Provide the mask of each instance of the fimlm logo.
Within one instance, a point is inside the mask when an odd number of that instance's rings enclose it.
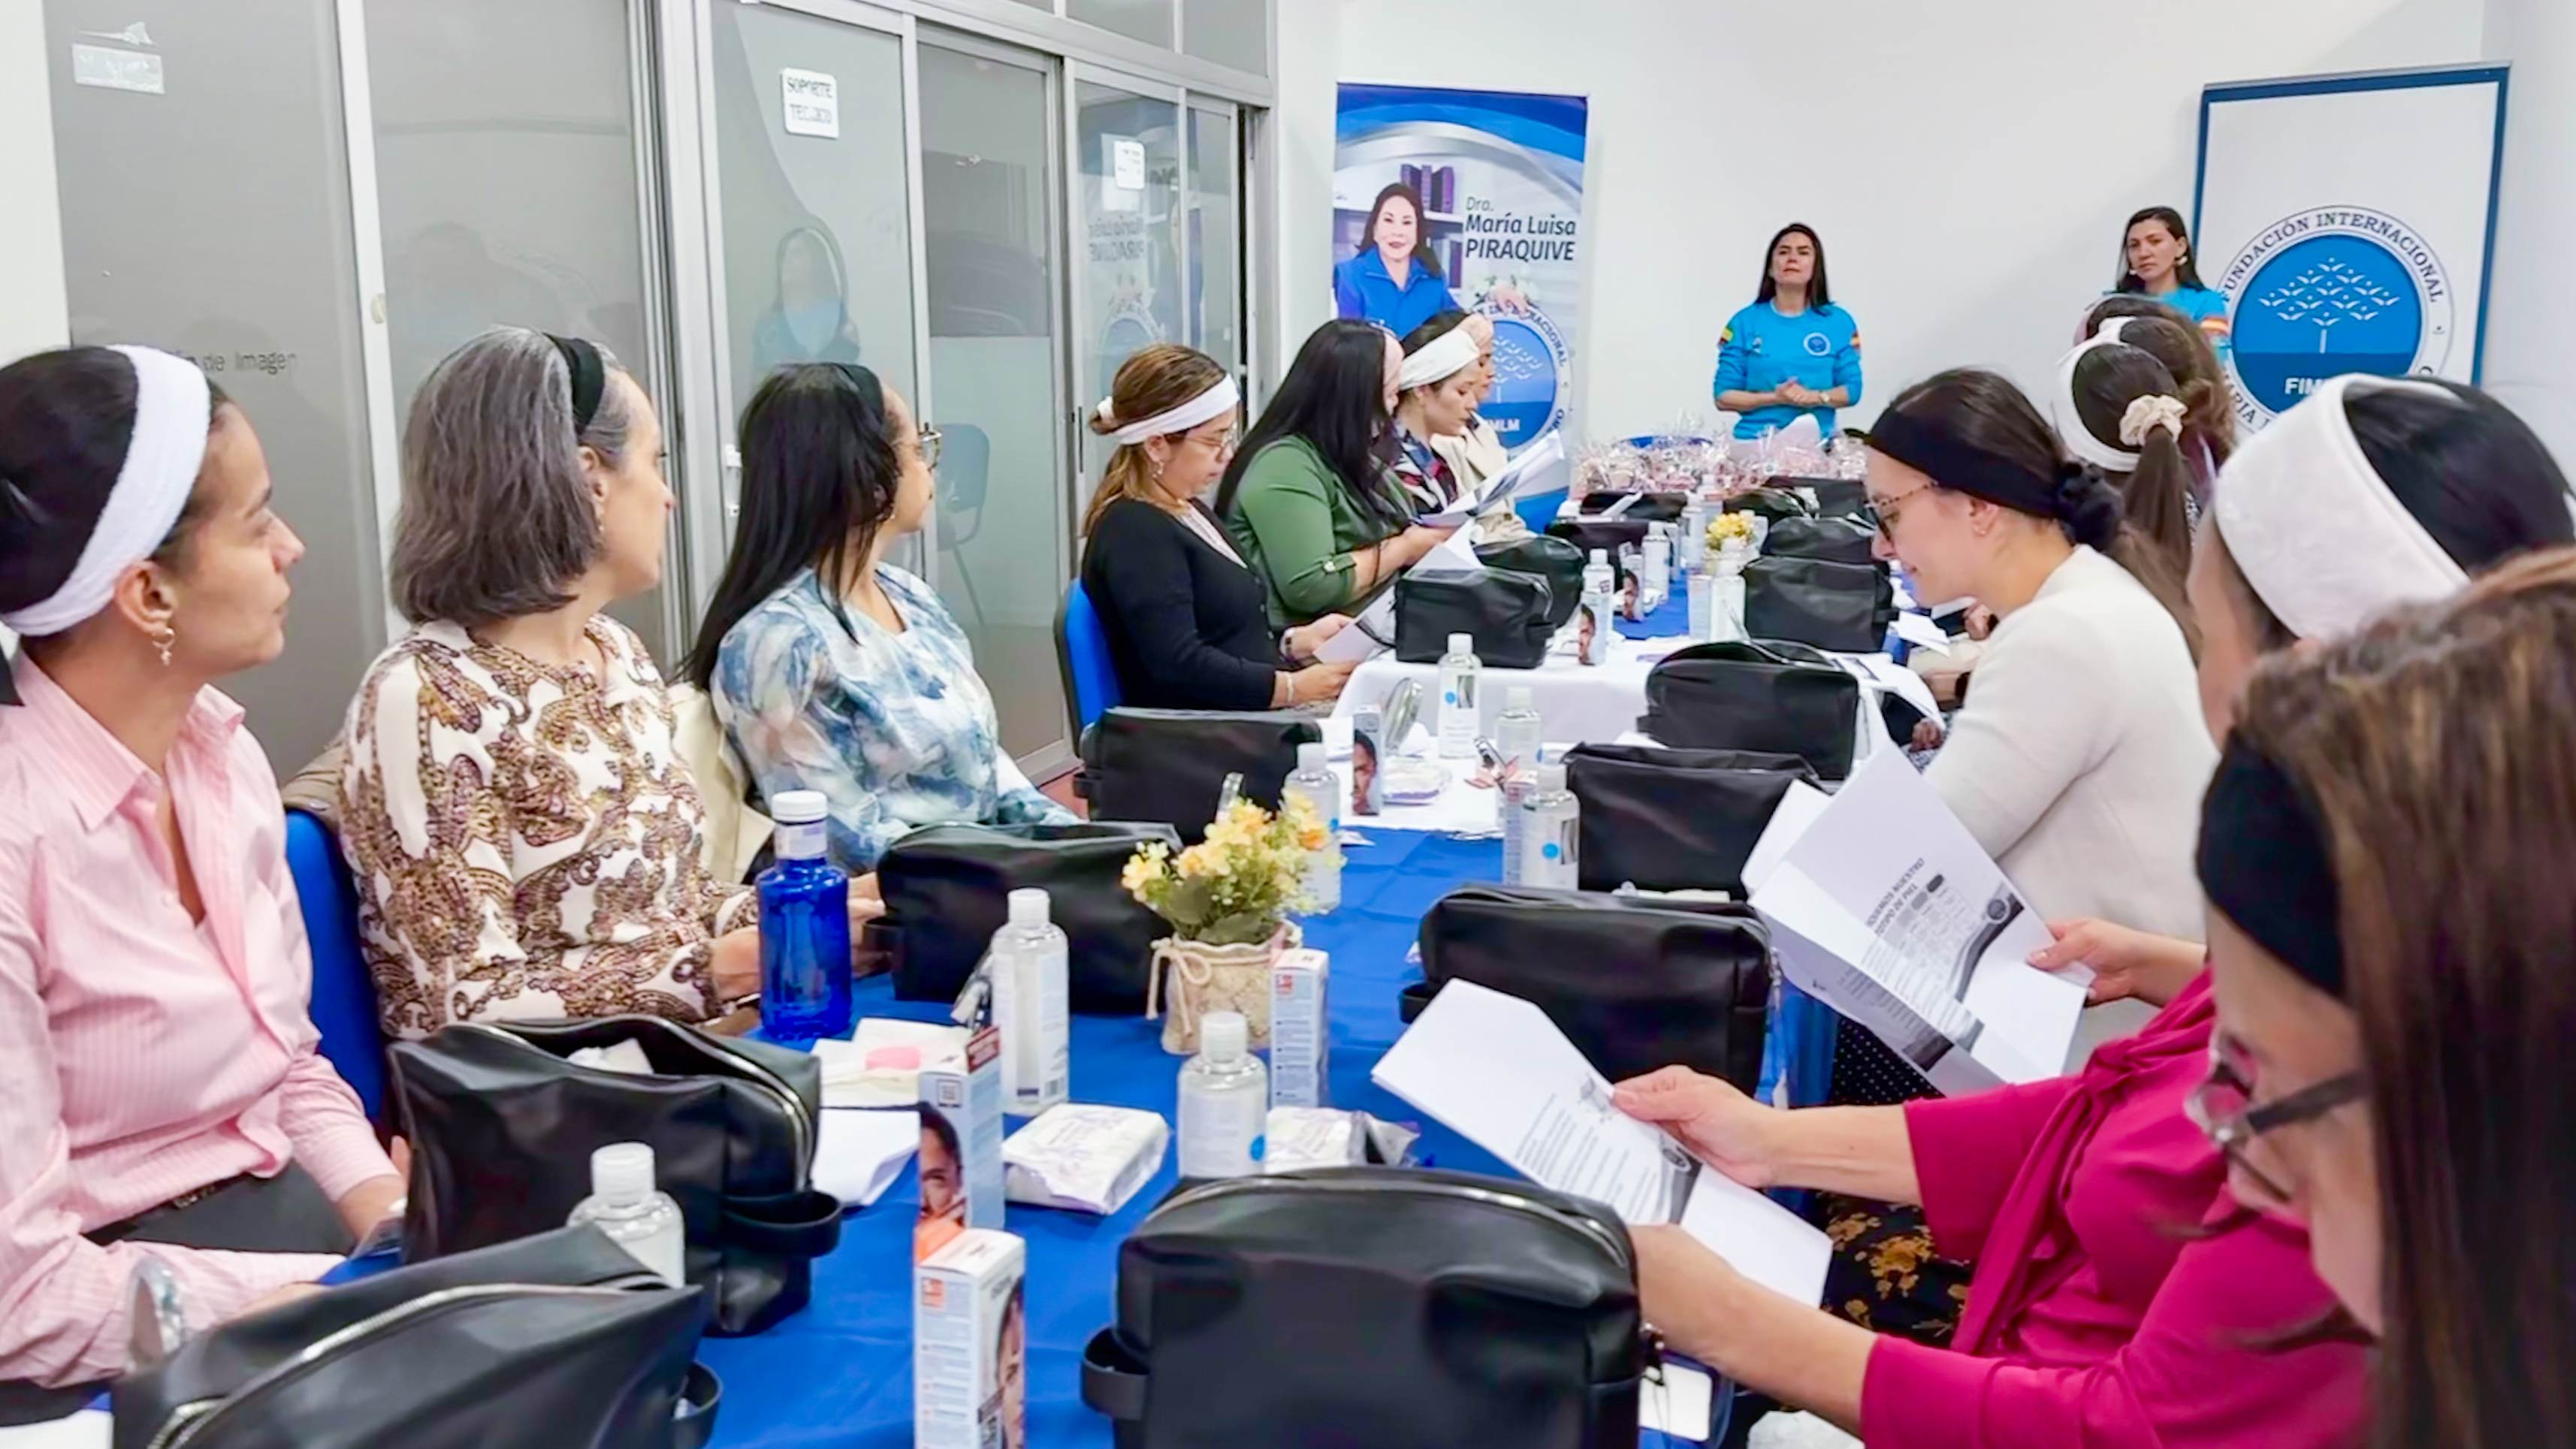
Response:
[[[2417,233],[2398,219],[2366,208],[2326,207],[2296,214],[2262,229],[2225,272],[2222,290],[2234,300],[2231,321],[2238,414],[2245,424],[2258,428],[2336,375],[2359,372],[2392,377],[2436,374],[2448,359],[2453,337],[2454,304],[2451,286],[2439,258]]]

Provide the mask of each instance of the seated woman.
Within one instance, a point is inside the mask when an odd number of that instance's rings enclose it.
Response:
[[[595,1017],[638,1012],[701,1023],[759,991],[759,945],[752,893],[719,885],[701,865],[702,802],[676,749],[669,691],[639,639],[603,610],[659,583],[672,495],[662,476],[663,436],[652,406],[631,375],[591,343],[498,327],[465,344],[435,367],[414,398],[404,438],[403,499],[389,566],[393,600],[415,628],[374,663],[350,707],[341,839],[359,891],[361,929],[388,1036],[420,1037],[452,1021]]]
[[[2187,413],[2181,439],[2185,458],[2194,475],[2196,501],[2206,507],[2215,478],[2238,444],[2232,389],[2209,337],[2172,308],[2138,294],[2116,294],[2099,302],[2088,313],[2078,343],[2110,330],[2114,339],[2145,351],[2162,363],[2176,382]]]
[[[1918,598],[1974,598],[1998,618],[1978,664],[1974,687],[1927,775],[1952,810],[2044,916],[2099,915],[2173,933],[2188,931],[2201,906],[2191,875],[2192,803],[2216,756],[2198,714],[2179,585],[2123,523],[2119,495],[2095,473],[2065,460],[2054,431],[2016,388],[1993,373],[1962,369],[1937,375],[1900,395],[1871,429],[1868,490],[1881,525],[1880,555],[1902,560]]]
[[[1393,467],[1395,479],[1415,515],[1444,513],[1470,497],[1473,484],[1455,470],[1435,446],[1441,440],[1462,438],[1475,419],[1475,404],[1486,388],[1476,336],[1464,326],[1466,314],[1452,311],[1419,327],[1406,339],[1395,414],[1397,451]]]
[[[22,636],[22,652],[0,685],[0,839],[0,1261],[0,1425],[67,1415],[130,1365],[135,1268],[147,1255],[168,1266],[192,1325],[231,1319],[329,1271],[351,1244],[397,1209],[404,1189],[353,1094],[323,1057],[305,1006],[311,971],[273,774],[238,707],[213,682],[278,658],[299,538],[270,508],[270,478],[252,425],[191,362],[146,348],[81,348],[38,354],[0,369],[0,623]]]
[[[1455,530],[1415,526],[1400,491],[1387,479],[1384,459],[1403,356],[1395,339],[1369,322],[1336,320],[1312,333],[1223,477],[1215,508],[1249,567],[1264,580],[1274,627],[1306,623],[1347,608],[1434,549]]]
[[[1232,377],[1212,357],[1178,344],[1157,343],[1136,352],[1121,366],[1109,398],[1096,410],[1092,430],[1118,442],[1084,520],[1083,586],[1101,617],[1122,690],[1129,703],[1148,708],[1258,710],[1321,702],[1336,698],[1355,665],[1312,663],[1315,650],[1349,621],[1336,614],[1278,635],[1269,628],[1263,588],[1200,498],[1233,456],[1240,397]]]
[[[2159,570],[2167,577],[2187,576],[2200,507],[2183,449],[2187,410],[2174,377],[2153,355],[2118,340],[2128,324],[2115,320],[2105,333],[2078,345],[2061,359],[2050,401],[2055,428],[2069,454],[2100,469],[2121,495],[2124,519],[2159,557]],[[2196,634],[2187,624],[2186,637],[2197,647]]]
[[[2506,565],[2453,602],[2408,611],[2335,644],[2278,658],[2254,680],[2206,803],[2200,862],[2209,893],[2217,1043],[2192,1113],[2227,1154],[2232,1190],[2248,1208],[2305,1229],[2316,1269],[2356,1325],[2377,1341],[2373,1435],[2379,1444],[2484,1448],[2576,1442],[2576,1303],[2561,1244],[2575,1182],[2566,1145],[2576,1133],[2576,996],[2567,967],[2576,903],[2554,863],[2576,859],[2576,814],[2566,807],[2576,763],[2567,663],[2576,656],[2576,556],[2563,551]]]
[[[2097,957],[2097,986],[2172,1002],[2135,1037],[2105,1047],[2074,1077],[1947,1101],[1774,1113],[1707,1079],[1671,1070],[1621,1088],[1622,1107],[1679,1129],[1703,1159],[1743,1181],[1836,1188],[1925,1205],[1935,1248],[1977,1259],[1967,1312],[1950,1352],[1863,1332],[1740,1282],[1703,1250],[1648,1229],[1639,1276],[1650,1314],[1678,1346],[1736,1374],[1741,1382],[1862,1430],[1874,1449],[1921,1444],[2297,1445],[2347,1442],[2362,1412],[2359,1354],[2319,1343],[2293,1350],[2261,1347],[2323,1307],[2300,1234],[2278,1223],[2246,1220],[2225,1191],[2226,1160],[2188,1125],[2181,1108],[2207,1060],[2217,1007],[2198,959],[2169,985],[2158,964]],[[2190,584],[2210,638],[2198,668],[2208,731],[2223,738],[2234,728],[2237,696],[2263,655],[2288,649],[2298,638],[2269,611],[2274,597],[2319,638],[2342,633],[2381,608],[2458,588],[2459,570],[2574,536],[2561,475],[2526,427],[2491,401],[2462,389],[2359,379],[2334,385],[2323,408],[2290,412],[2231,463],[2228,491],[2272,594],[2253,593],[2209,529]],[[2423,552],[2426,530],[2402,515],[2443,518],[2448,571]],[[2318,493],[2357,528],[2311,528]],[[2173,1227],[2207,1219],[2229,1231],[2179,1236]],[[2315,480],[2314,494],[2282,486],[2293,477]]]
[[[2349,633],[2389,606],[2440,599],[2467,579],[2522,554],[2576,543],[2567,478],[2529,426],[2489,395],[2454,384],[2418,378],[2399,385],[2358,378],[2331,384],[2309,401],[2332,399],[2330,406],[2296,413],[2300,428],[2267,428],[2225,471],[2233,496],[2211,510],[2194,557],[2189,589],[2204,632],[2199,668],[2204,709],[2220,736],[2256,659],[2305,639],[2323,641]],[[2094,971],[2093,999],[2169,1002],[2200,970],[2206,953],[2198,931],[2175,937],[2142,931],[2127,923],[2093,918],[2055,923],[2061,939],[2033,961],[2051,969],[2079,963]]]
[[[1034,789],[1001,744],[993,699],[975,670],[967,637],[927,583],[882,560],[895,541],[920,529],[932,506],[937,434],[918,430],[906,404],[865,367],[810,363],[778,369],[755,392],[742,417],[740,511],[734,545],[684,672],[711,696],[726,733],[764,798],[792,788],[819,791],[829,800],[831,856],[848,871],[870,872],[893,841],[916,827],[942,823],[1059,824],[1076,817]]]

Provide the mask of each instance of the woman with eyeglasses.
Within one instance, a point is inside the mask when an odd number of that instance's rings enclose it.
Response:
[[[927,582],[883,560],[895,541],[920,529],[931,510],[939,435],[916,424],[906,401],[864,366],[820,363],[779,368],[764,381],[742,415],[740,512],[733,548],[684,672],[711,696],[719,722],[764,799],[797,788],[826,795],[831,855],[844,869],[867,873],[899,836],[919,826],[948,823],[1072,823],[1074,815],[1033,788],[1002,744],[993,698],[976,671],[966,636]]]
[[[1206,354],[1179,344],[1158,342],[1128,358],[1092,419],[1092,431],[1117,443],[1084,520],[1083,588],[1102,621],[1126,702],[1150,708],[1261,710],[1328,701],[1338,696],[1355,664],[1314,663],[1315,651],[1349,622],[1338,614],[1278,634],[1270,630],[1263,586],[1201,499],[1234,455],[1241,396],[1227,369]]]
[[[2576,1191],[2575,977],[2568,970],[2576,903],[2564,880],[2576,841],[2576,553],[2561,551],[2507,565],[2451,603],[2413,610],[2324,649],[2277,656],[2253,681],[2205,805],[2201,852],[2218,1023],[2208,1083],[2193,1097],[2194,1114],[2228,1154],[2237,1199],[2307,1233],[2316,1270],[2376,1346],[2375,1443],[2487,1449],[2576,1442],[2576,1271],[2566,1230]]]
[[[2135,994],[2170,1003],[2135,1036],[2102,1047],[2078,1074],[2025,1087],[1903,1106],[1773,1111],[1713,1079],[1673,1068],[1619,1088],[1621,1108],[1674,1130],[1701,1159],[1745,1183],[1816,1188],[1923,1206],[1933,1250],[1976,1259],[1964,1317],[1947,1351],[1861,1330],[1747,1284],[1693,1241],[1659,1228],[1638,1235],[1647,1312],[1674,1344],[1757,1389],[1863,1431],[1870,1445],[2151,1444],[2160,1446],[2337,1444],[2350,1441],[2363,1409],[2358,1352],[2290,1332],[2318,1319],[2326,1297],[2305,1266],[2307,1242],[2284,1222],[2247,1219],[2225,1192],[2225,1163],[2183,1109],[2206,1064],[2218,1011],[2195,943],[2180,968],[2126,944],[2091,954],[2097,998]],[[2347,632],[2388,606],[2444,596],[2475,569],[2531,547],[2576,542],[2563,477],[2528,429],[2491,399],[2451,385],[2349,378],[2285,417],[2231,460],[2219,518],[2204,531],[2190,589],[2210,632],[2198,676],[2208,732],[2223,739],[2235,725],[2237,695],[2264,655]],[[2092,941],[2089,922],[2059,947]],[[2339,523],[2312,522],[2320,501]]]

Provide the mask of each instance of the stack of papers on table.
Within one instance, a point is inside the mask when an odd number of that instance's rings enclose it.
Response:
[[[1676,1224],[1749,1278],[1804,1303],[1820,1304],[1831,1247],[1823,1233],[1765,1196],[1697,1163],[1667,1132],[1620,1113],[1611,1101],[1611,1085],[1536,1004],[1462,980],[1451,980],[1371,1072],[1374,1083],[1449,1126],[1541,1185],[1605,1204],[1629,1225]]]
[[[1899,751],[1873,751],[1832,798],[1794,786],[1747,861],[1752,904],[1772,928],[1775,956],[1786,978],[1872,1031],[1940,1090],[1952,1095],[2060,1075],[2072,1050],[2085,1000],[2086,972],[2049,973],[2027,965],[2027,956],[2052,940],[2046,925]]]

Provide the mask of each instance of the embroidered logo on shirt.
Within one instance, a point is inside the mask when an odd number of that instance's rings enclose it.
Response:
[[[1830,340],[1822,332],[1810,332],[1805,336],[1803,346],[1810,356],[1822,357],[1830,355],[1832,348]]]

